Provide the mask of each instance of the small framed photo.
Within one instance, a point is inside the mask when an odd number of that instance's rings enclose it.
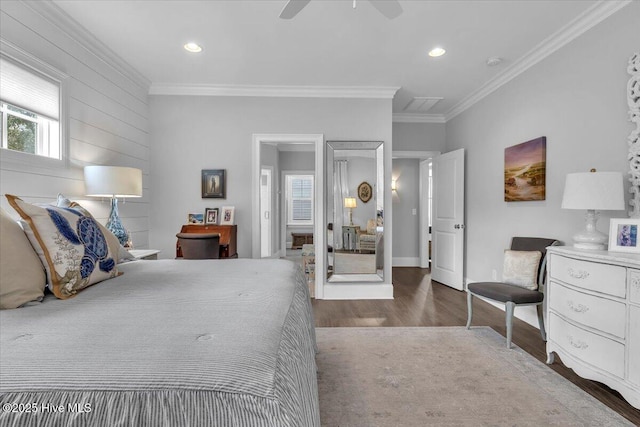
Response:
[[[226,170],[222,169],[216,169],[214,170],[202,170],[201,175],[201,188],[202,198],[217,198],[226,199]]]
[[[235,209],[236,208],[227,206],[228,207],[223,207],[222,210],[220,222],[221,225],[234,225]]]
[[[201,213],[189,213],[188,216],[188,224],[203,224],[204,220],[204,215]]]
[[[609,251],[622,252],[631,252],[640,253],[640,237],[638,232],[640,229],[640,219],[622,218],[612,218],[610,221],[609,244]]]
[[[206,207],[204,219],[205,217],[205,224],[212,224],[214,225],[218,223],[218,219],[219,209],[217,208],[207,208]]]

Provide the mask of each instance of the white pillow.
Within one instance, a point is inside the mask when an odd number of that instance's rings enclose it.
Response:
[[[503,277],[503,282],[531,290],[538,290],[538,280],[537,282],[539,264],[542,256],[541,252],[537,251],[523,251],[505,250],[504,256]]]

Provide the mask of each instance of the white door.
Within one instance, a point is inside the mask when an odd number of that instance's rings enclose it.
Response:
[[[272,193],[271,189],[272,185],[272,170],[269,168],[261,168],[260,189],[260,215],[261,237],[261,258],[270,257],[272,254],[272,229],[271,210]]]
[[[431,279],[459,290],[464,290],[463,278],[464,256],[464,148],[434,158],[433,165],[433,181],[432,260]]]

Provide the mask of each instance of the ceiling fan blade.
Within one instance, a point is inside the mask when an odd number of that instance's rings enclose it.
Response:
[[[297,15],[309,2],[311,0],[289,0],[282,10],[279,16],[282,19],[291,19]]]
[[[402,14],[403,10],[398,0],[370,0],[371,4],[381,13],[389,19],[393,19],[397,17]]]

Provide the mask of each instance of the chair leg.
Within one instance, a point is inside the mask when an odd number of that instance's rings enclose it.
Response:
[[[468,314],[468,318],[466,326],[466,329],[470,329],[470,327],[472,319],[473,311],[472,307],[473,295],[469,292],[467,292],[467,300]]]
[[[512,329],[513,317],[515,306],[516,305],[512,302],[506,302],[506,317],[507,339],[507,348],[509,349],[511,348],[512,334]]]
[[[546,332],[544,324],[544,316],[543,312],[544,312],[542,304],[538,304],[536,307],[537,311],[538,319],[540,330],[541,335],[544,342],[545,341],[546,343]]]

